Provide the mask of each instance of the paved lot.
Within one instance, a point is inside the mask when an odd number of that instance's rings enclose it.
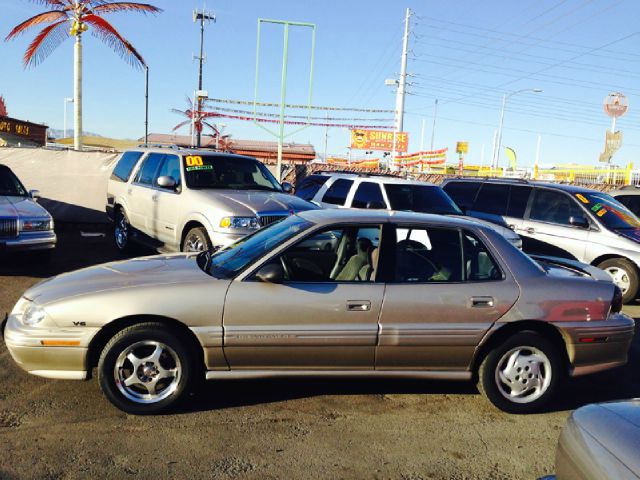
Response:
[[[629,366],[569,383],[548,413],[528,416],[507,415],[494,409],[470,384],[445,382],[300,379],[210,382],[185,410],[171,415],[152,417],[130,417],[113,408],[102,395],[95,380],[88,382],[56,381],[29,376],[13,363],[4,345],[0,341],[0,479],[27,478],[327,478],[470,479],[533,479],[553,471],[554,449],[562,425],[571,410],[590,402],[640,396],[640,340],[635,340]],[[61,233],[60,247],[49,266],[25,265],[0,258],[0,313],[10,309],[23,291],[39,280],[58,273],[119,258],[105,237],[82,237],[78,231],[69,229]],[[640,319],[640,305],[625,310]]]

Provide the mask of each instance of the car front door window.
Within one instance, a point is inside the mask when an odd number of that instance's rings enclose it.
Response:
[[[538,221],[563,225],[570,225],[570,217],[582,215],[572,199],[564,193],[545,189],[537,189],[532,205],[530,213],[530,219]]]

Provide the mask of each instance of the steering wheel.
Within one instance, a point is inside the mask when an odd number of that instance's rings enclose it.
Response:
[[[286,262],[284,258],[284,255],[280,255],[279,260],[280,258],[280,262],[283,268],[285,279],[291,279],[291,276],[290,271]]]

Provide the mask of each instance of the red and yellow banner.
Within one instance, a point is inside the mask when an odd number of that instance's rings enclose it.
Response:
[[[406,155],[399,155],[395,157],[395,166],[410,167],[420,165],[440,165],[446,163],[448,148],[432,151],[425,151],[413,153]]]
[[[347,159],[339,158],[327,158],[327,164],[334,166],[347,167],[351,167],[373,169],[380,169],[380,159],[372,159],[352,160],[350,163]]]
[[[394,147],[394,132],[390,131],[378,130],[351,129],[351,149],[357,149],[387,151],[393,151]],[[395,152],[407,152],[408,148],[408,133],[404,132],[395,133]]]

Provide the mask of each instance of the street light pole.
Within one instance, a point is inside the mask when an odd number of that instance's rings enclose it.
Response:
[[[500,119],[499,127],[497,137],[496,147],[494,151],[494,157],[492,160],[492,168],[499,168],[499,164],[500,152],[502,145],[502,135],[506,103],[507,99],[519,93],[528,92],[536,93],[540,93],[544,90],[536,88],[531,89],[524,89],[504,94],[501,108]]]
[[[204,10],[199,12],[196,8],[193,14],[194,23],[200,20],[200,53],[198,57],[199,63],[199,71],[198,92],[203,91],[203,72],[204,50],[204,25],[205,21],[216,21],[215,15]],[[198,96],[197,101],[197,111],[193,113],[199,116],[198,121],[201,121],[202,101],[202,97]],[[196,132],[196,146],[201,148],[201,129]]]
[[[67,97],[65,97],[63,103],[63,138],[67,138],[67,103],[73,103],[73,98]]]

